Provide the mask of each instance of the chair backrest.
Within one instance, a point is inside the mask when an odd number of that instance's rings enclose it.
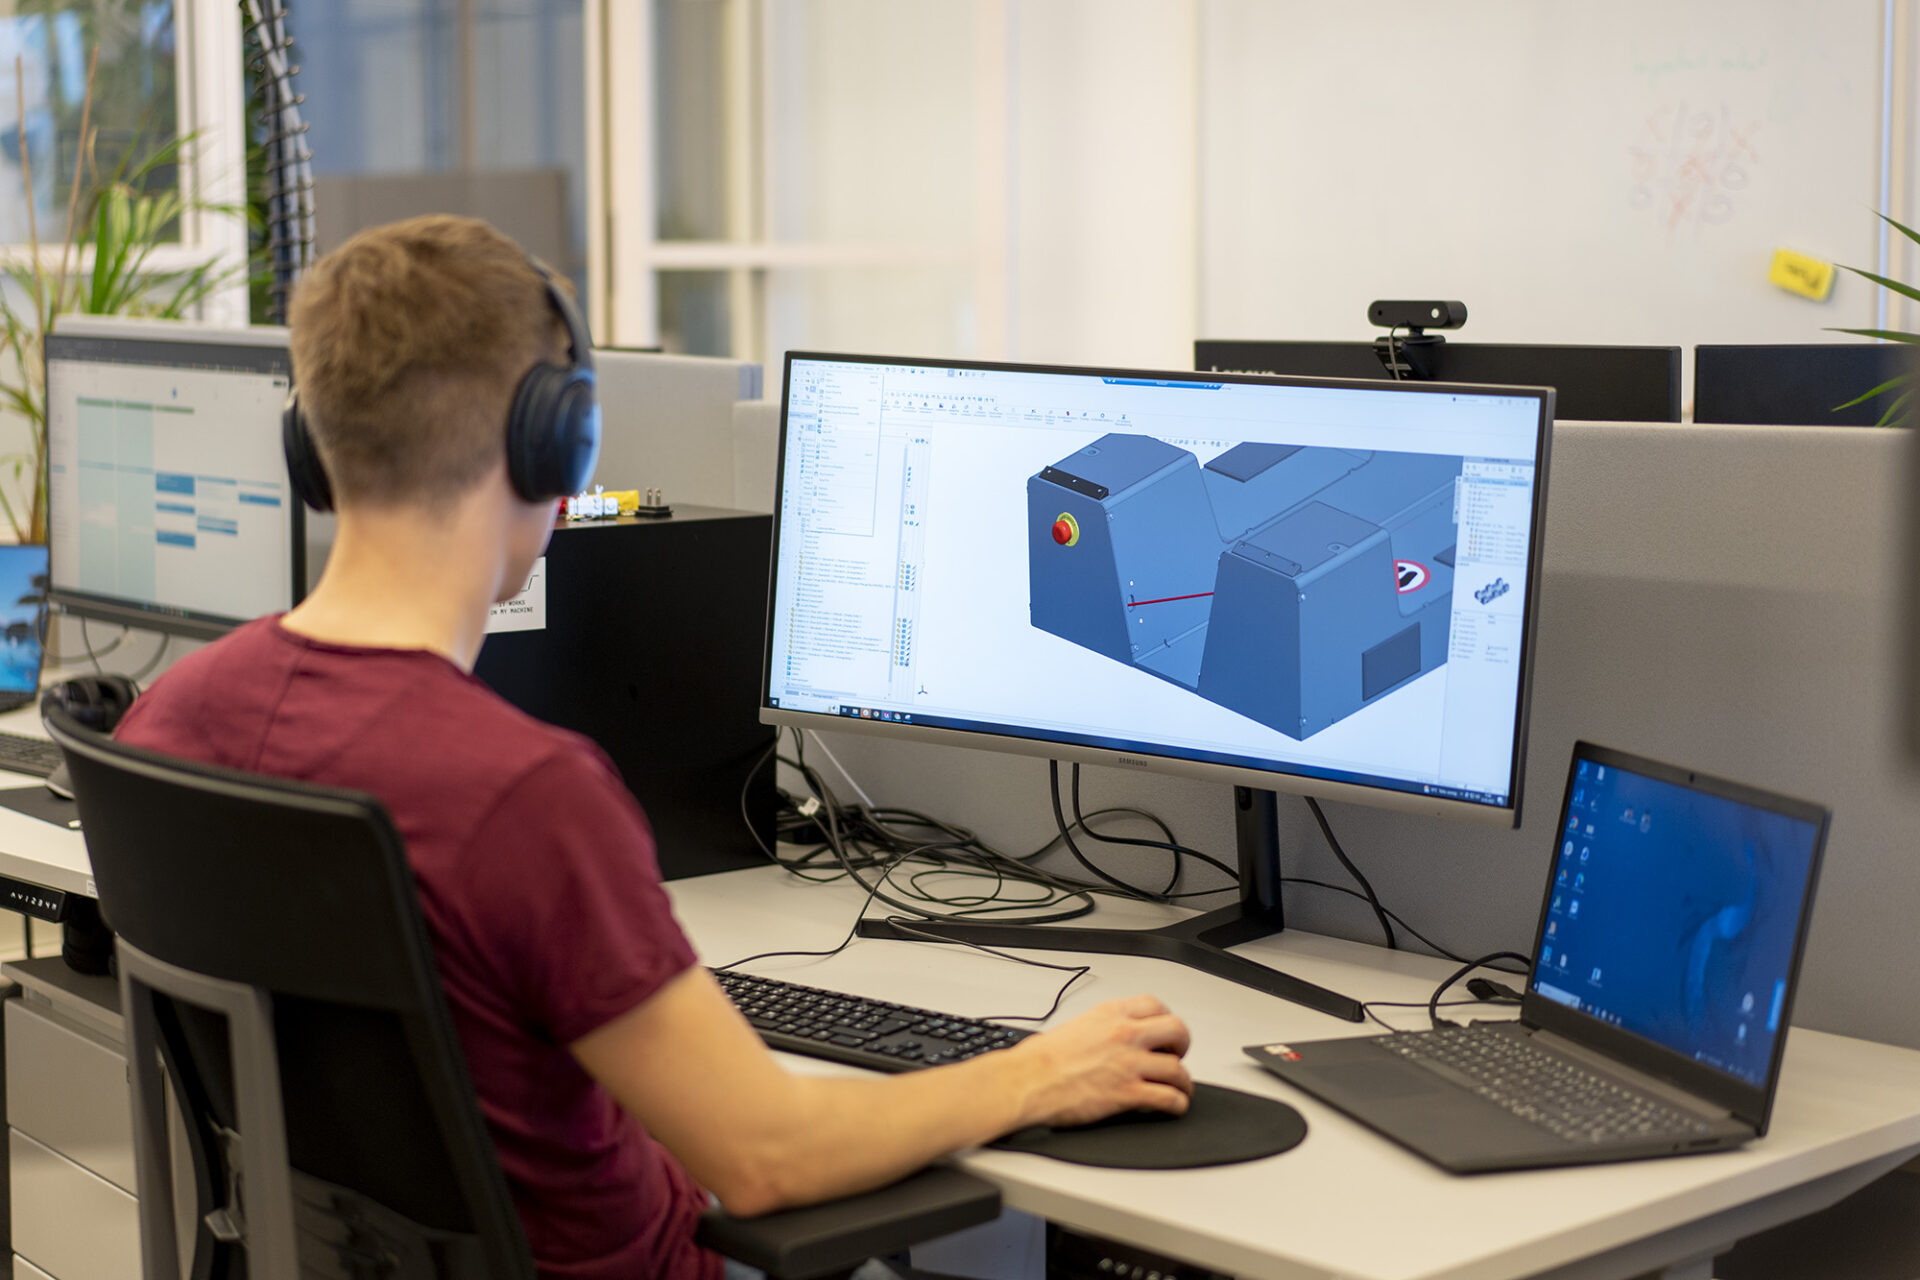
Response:
[[[401,839],[381,804],[368,794],[263,777],[175,758],[113,742],[51,709],[46,726],[66,756],[103,915],[119,936],[136,1117],[144,1254],[149,1278],[175,1275],[164,1116],[157,1105],[159,1059],[183,1104],[195,1174],[199,1228],[193,1276],[280,1280],[296,1233],[299,1276],[531,1277],[533,1266],[444,1002]]]

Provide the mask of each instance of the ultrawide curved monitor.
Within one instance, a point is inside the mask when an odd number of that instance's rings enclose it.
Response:
[[[1547,389],[1415,383],[1390,384],[916,360],[793,352],[787,357],[763,721],[866,732],[1135,768],[1513,825],[1519,818],[1552,395]]]

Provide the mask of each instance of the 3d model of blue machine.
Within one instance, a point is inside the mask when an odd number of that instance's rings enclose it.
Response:
[[[1300,741],[1304,740],[1446,662],[1456,541],[1454,491],[1463,466],[1459,457],[1248,443],[1230,448],[1204,465],[1188,450],[1142,434],[1110,434],[1028,478],[1030,615],[1034,627],[1169,681]]]

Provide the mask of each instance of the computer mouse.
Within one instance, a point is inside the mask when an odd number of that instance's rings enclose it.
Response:
[[[53,795],[69,801],[74,800],[71,781],[66,763],[62,761],[44,781],[47,788]]]

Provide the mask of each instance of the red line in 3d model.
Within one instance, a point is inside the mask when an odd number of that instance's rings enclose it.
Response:
[[[1130,600],[1127,607],[1132,608],[1137,606],[1209,597],[1215,593],[1208,592],[1139,601]]]

